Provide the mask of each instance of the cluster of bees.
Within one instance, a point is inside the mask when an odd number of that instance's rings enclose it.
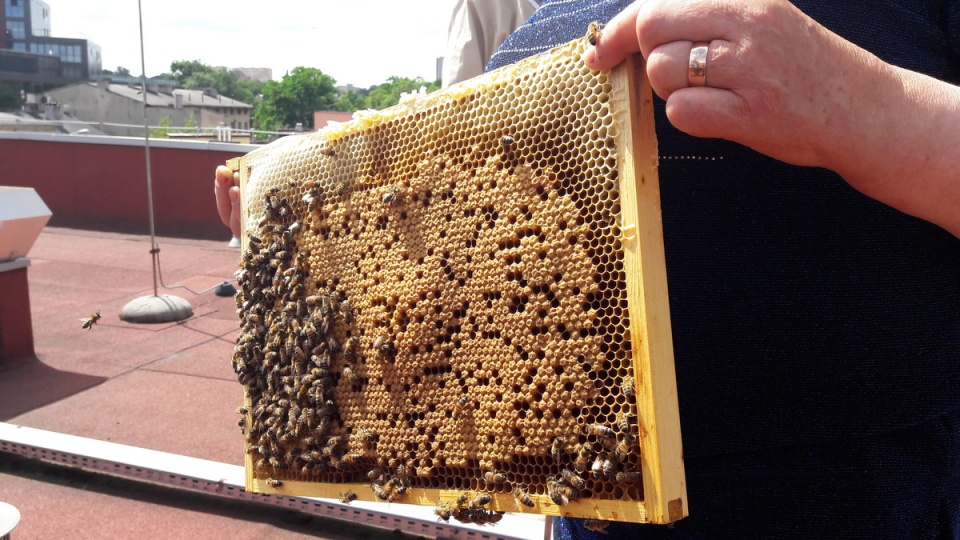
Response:
[[[493,511],[484,507],[491,502],[492,498],[488,493],[479,493],[473,494],[466,492],[460,495],[454,504],[439,502],[435,510],[438,520],[448,521],[451,517],[463,523],[471,523],[479,525],[496,524],[502,519],[504,512]]]
[[[315,210],[318,191],[312,191],[302,199],[291,201],[276,187],[265,194],[265,215],[256,232],[248,236],[248,247],[237,276],[240,289],[237,295],[237,306],[241,321],[241,330],[233,357],[233,367],[246,392],[250,405],[237,409],[243,417],[237,423],[245,433],[248,453],[254,455],[257,473],[288,470],[296,474],[310,475],[328,471],[342,471],[363,459],[363,451],[377,439],[373,433],[361,433],[357,444],[351,447],[349,435],[332,433],[339,415],[333,397],[338,374],[359,385],[364,381],[347,368],[341,375],[332,371],[335,354],[350,358],[356,353],[357,337],[349,338],[342,344],[334,337],[334,325],[340,322],[348,324],[353,321],[353,307],[336,290],[320,290],[308,295],[307,280],[309,273],[308,253],[297,252],[296,239],[303,225],[300,216]]]

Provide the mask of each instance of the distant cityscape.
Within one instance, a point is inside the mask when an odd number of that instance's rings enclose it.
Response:
[[[214,89],[192,90],[177,88],[177,82],[158,78],[147,79],[147,96],[143,96],[143,79],[127,72],[115,73],[103,69],[101,47],[91,40],[56,37],[52,32],[50,6],[42,0],[2,0],[0,13],[0,85],[17,90],[23,98],[18,111],[0,106],[0,131],[41,131],[122,136],[143,136],[144,109],[148,125],[188,126],[223,139],[223,132],[250,130],[253,106],[221,95]],[[216,67],[227,70],[236,79],[263,82],[273,79],[270,68],[247,67],[238,68]],[[242,136],[238,142],[249,142],[249,136]]]

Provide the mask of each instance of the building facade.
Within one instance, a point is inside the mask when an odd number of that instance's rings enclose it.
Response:
[[[94,43],[84,39],[53,37],[49,7],[43,0],[2,0],[0,15],[3,33],[0,43],[0,81],[9,81],[31,83],[41,87],[46,87],[95,78],[102,70],[101,48]]]
[[[46,92],[47,101],[69,110],[72,115],[79,120],[96,125],[105,134],[119,136],[143,136],[144,110],[144,98],[141,85],[111,83],[108,79],[97,82],[84,82],[53,89]],[[215,90],[190,90],[156,86],[148,86],[146,97],[146,115],[149,126],[159,126],[165,123],[172,128],[189,128],[212,129],[229,127],[233,130],[250,130],[253,106],[218,94]]]

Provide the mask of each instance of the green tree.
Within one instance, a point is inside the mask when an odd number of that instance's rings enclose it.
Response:
[[[263,99],[256,104],[254,118],[257,129],[266,130],[275,130],[279,127],[292,128],[298,123],[302,123],[305,129],[313,129],[313,112],[319,110],[332,110],[337,101],[338,96],[334,79],[316,68],[296,67],[279,81],[269,81],[264,84],[262,91]]]
[[[440,88],[440,81],[428,82],[419,77],[412,79],[394,76],[389,78],[387,82],[375,87],[370,90],[368,98],[368,108],[380,109],[394,105],[398,103],[402,92],[409,93],[422,87],[426,87],[427,92],[431,92]]]
[[[150,129],[150,138],[167,138],[171,130],[172,125],[172,121],[171,117],[167,116],[161,118],[158,123],[159,127],[155,129]]]
[[[12,110],[21,108],[24,102],[21,91],[21,87],[18,83],[6,82],[2,82],[0,85],[0,109],[7,109]]]
[[[170,78],[179,82],[180,86],[186,89],[200,89],[213,88],[220,94],[248,104],[253,103],[262,90],[263,83],[252,80],[239,80],[231,72],[224,68],[214,68],[196,60],[188,61],[183,60],[171,62],[171,72],[160,77],[165,78]]]
[[[369,108],[368,101],[368,95],[366,91],[355,91],[351,90],[340,95],[334,105],[334,110],[346,112],[354,112],[362,109]]]

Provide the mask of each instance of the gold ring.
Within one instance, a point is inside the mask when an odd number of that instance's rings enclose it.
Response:
[[[692,87],[701,87],[706,85],[707,58],[710,42],[696,42],[693,46],[690,52],[688,70],[688,84]]]

